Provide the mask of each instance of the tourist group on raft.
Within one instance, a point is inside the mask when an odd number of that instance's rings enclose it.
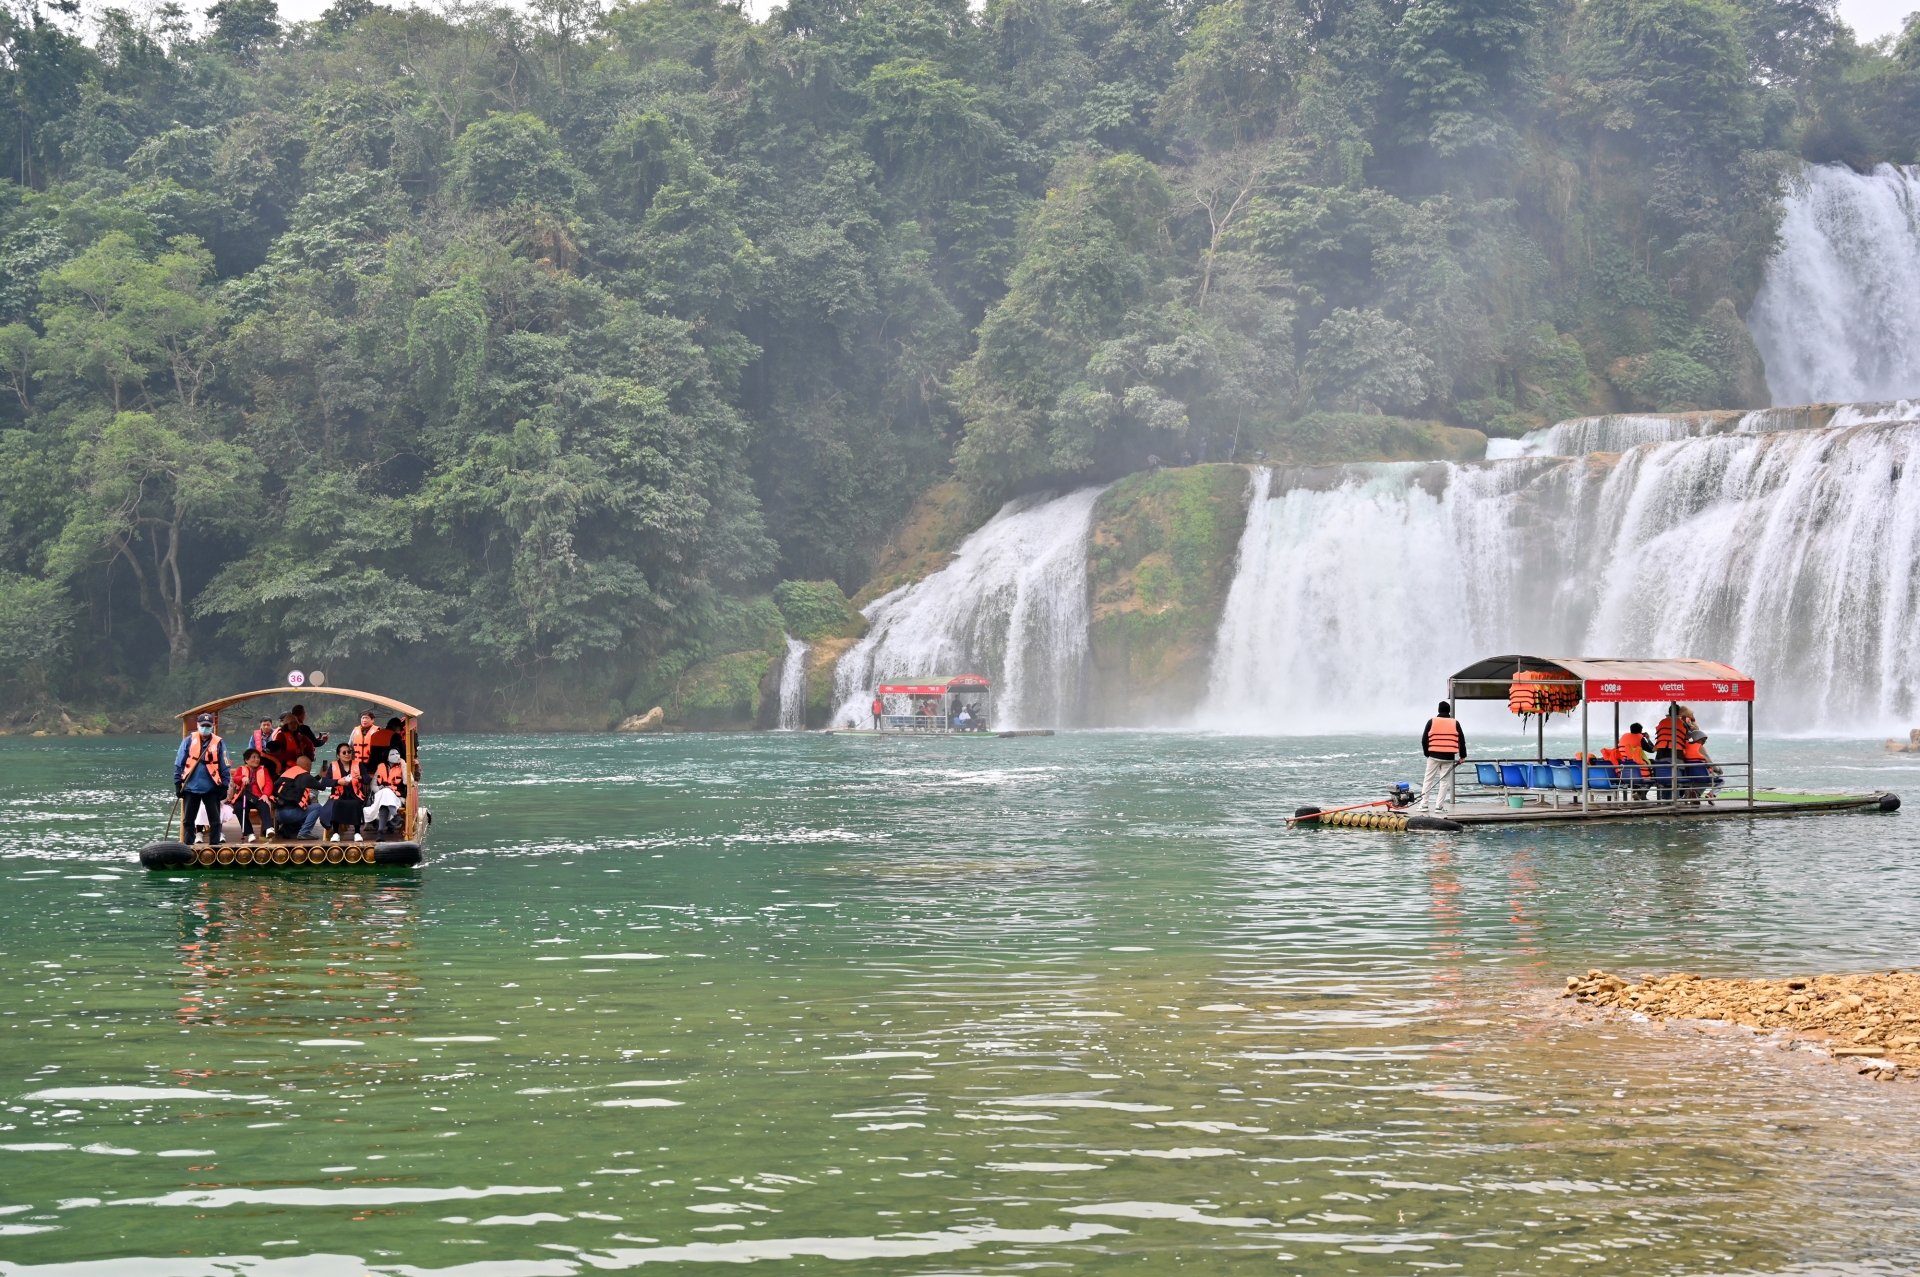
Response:
[[[316,774],[313,763],[330,734],[314,732],[307,724],[304,707],[296,704],[276,725],[270,717],[261,719],[237,767],[230,765],[225,741],[215,733],[212,714],[200,714],[193,732],[182,740],[174,763],[174,786],[181,803],[181,842],[192,846],[197,828],[205,827],[208,845],[219,845],[225,820],[233,819],[246,842],[281,839],[341,841],[343,833],[360,843],[369,824],[375,840],[386,839],[404,826],[403,813],[411,778],[403,753],[403,720],[393,717],[380,727],[371,711],[361,713],[359,724]]]
[[[1694,788],[1679,791],[1678,797],[1690,798],[1709,793],[1722,774],[1705,751],[1707,736],[1700,728],[1693,709],[1673,702],[1658,722],[1656,733],[1650,737],[1639,722],[1633,722],[1615,746],[1586,761],[1608,763],[1619,769],[1623,784],[1630,790],[1635,779],[1651,787],[1653,778],[1650,762],[1682,763],[1681,775],[1696,783]],[[1426,766],[1419,806],[1424,811],[1444,811],[1447,785],[1455,765],[1468,757],[1464,728],[1453,716],[1450,702],[1440,701],[1437,715],[1427,721],[1420,740]]]

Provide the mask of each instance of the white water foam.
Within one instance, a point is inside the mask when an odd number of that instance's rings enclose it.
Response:
[[[1287,733],[1407,729],[1445,690],[1445,677],[1479,657],[1504,652],[1607,656],[1692,656],[1729,662],[1759,680],[1759,724],[1775,732],[1904,732],[1920,702],[1920,429],[1895,423],[1756,434],[1736,433],[1631,447],[1618,460],[1538,458],[1496,463],[1361,465],[1260,473],[1218,637],[1211,686],[1198,722],[1227,730]]]
[[[786,650],[779,681],[779,704],[777,728],[784,731],[801,731],[805,729],[806,684],[805,659],[812,645],[786,635]]]
[[[1058,497],[1045,494],[1012,500],[962,543],[949,565],[868,605],[869,632],[839,661],[835,676],[836,722],[869,723],[868,701],[876,684],[894,679],[980,673],[994,680],[988,726],[1000,729],[1071,726],[1081,719],[1088,661],[1087,544],[1094,506],[1103,489],[1087,488]]]
[[[1882,165],[1866,176],[1840,165],[1809,166],[1786,200],[1777,249],[1747,319],[1764,361],[1776,404],[1890,399],[1920,394],[1920,169]]]

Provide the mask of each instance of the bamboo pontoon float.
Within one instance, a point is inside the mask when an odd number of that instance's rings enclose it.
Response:
[[[397,744],[403,754],[407,781],[399,840],[344,842],[294,838],[247,842],[223,840],[219,846],[192,846],[180,841],[157,841],[142,848],[138,855],[145,869],[160,871],[238,871],[380,869],[412,868],[424,862],[422,844],[431,825],[431,813],[422,807],[418,762],[418,723],[423,711],[398,700],[362,691],[308,686],[297,689],[300,697],[331,696],[383,707],[401,716],[402,727]],[[262,697],[288,696],[287,687],[240,693],[188,709],[180,714],[183,737],[191,734],[199,714],[212,714],[217,734],[221,710]],[[231,761],[235,752],[230,741],[227,748]]]
[[[1486,658],[1458,672],[1447,681],[1452,703],[1493,700],[1537,718],[1535,758],[1469,758],[1454,764],[1447,779],[1446,800],[1439,818],[1412,817],[1413,829],[1655,818],[1706,819],[1769,817],[1847,811],[1897,811],[1902,801],[1894,792],[1806,793],[1757,788],[1753,748],[1754,679],[1727,665],[1699,659],[1551,658],[1515,655]],[[1668,736],[1677,742],[1683,738],[1674,708],[1690,702],[1745,704],[1745,755],[1741,761],[1691,761],[1677,748],[1642,763],[1593,751],[1591,713],[1595,703],[1613,707],[1612,742],[1621,740],[1620,707],[1629,704],[1657,704],[1668,717]],[[1326,827],[1407,828],[1389,819],[1417,798],[1406,785],[1393,797],[1351,808],[1300,808],[1291,822]],[[1547,715],[1577,709],[1581,719],[1581,749],[1574,759],[1548,759],[1545,752],[1544,728]]]

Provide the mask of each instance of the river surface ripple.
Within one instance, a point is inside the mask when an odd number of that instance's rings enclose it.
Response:
[[[153,876],[129,859],[160,825],[168,740],[0,740],[0,1077],[0,1274],[556,1277],[649,1265],[868,1273],[1161,1272],[1906,1272],[1920,1250],[1918,1088],[1882,1083],[1755,1033],[1584,1019],[1554,995],[1567,973],[1592,967],[1752,975],[1903,966],[1916,960],[1919,813],[1428,836],[1283,829],[1296,803],[1368,795],[1418,769],[1401,740],[1087,733],[1045,739],[883,741],[792,735],[432,739],[424,757],[437,824],[428,867],[412,874]],[[1920,764],[1869,742],[1762,742],[1763,783],[1910,791]]]

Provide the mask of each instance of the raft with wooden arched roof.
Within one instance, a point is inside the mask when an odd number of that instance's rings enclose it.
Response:
[[[411,868],[425,863],[422,845],[432,822],[431,811],[423,806],[418,755],[418,727],[423,711],[397,699],[353,689],[308,686],[295,688],[272,688],[235,694],[189,708],[179,714],[183,737],[191,734],[199,714],[212,714],[217,734],[221,711],[240,703],[266,697],[334,697],[384,707],[402,716],[402,728],[396,746],[402,751],[408,779],[399,838],[386,841],[339,842],[312,838],[268,839],[252,842],[223,839],[219,845],[190,846],[182,841],[156,841],[139,850],[142,866],[155,871],[247,871]],[[234,751],[229,743],[230,761]]]

